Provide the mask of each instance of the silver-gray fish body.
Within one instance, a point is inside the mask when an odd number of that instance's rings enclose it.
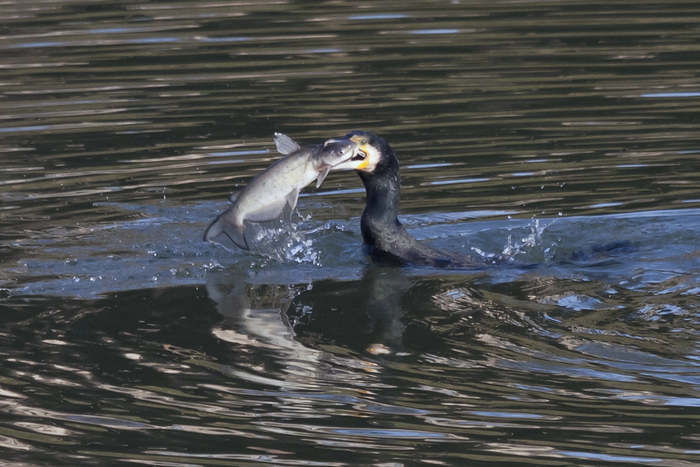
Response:
[[[205,231],[204,240],[218,243],[230,250],[233,245],[243,249],[249,249],[245,236],[245,221],[258,222],[270,221],[279,217],[287,204],[294,210],[301,189],[318,179],[318,187],[330,169],[350,159],[354,154],[357,144],[349,140],[330,141],[323,145],[313,145],[300,148],[290,139],[283,135],[276,135],[277,148],[282,152],[298,149],[285,157],[277,161],[257,176],[245,187],[231,197],[232,206],[218,217]]]

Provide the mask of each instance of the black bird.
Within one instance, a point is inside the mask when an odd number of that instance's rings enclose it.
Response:
[[[371,133],[360,131],[353,131],[344,137],[359,143],[360,152],[356,157],[364,157],[364,162],[355,168],[366,189],[366,205],[361,218],[361,230],[366,250],[379,264],[394,265],[419,265],[446,268],[463,268],[477,265],[471,257],[432,248],[418,241],[406,231],[398,219],[400,196],[400,175],[398,159],[387,141]]]

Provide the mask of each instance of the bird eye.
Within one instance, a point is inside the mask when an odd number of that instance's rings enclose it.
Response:
[[[367,140],[365,139],[364,139],[361,141],[361,145],[365,145],[367,144]]]

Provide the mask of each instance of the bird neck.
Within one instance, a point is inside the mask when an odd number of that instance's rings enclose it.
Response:
[[[367,198],[366,207],[363,213],[363,218],[366,218],[384,223],[398,223],[397,218],[399,210],[400,196],[400,175],[398,166],[398,162],[392,153],[388,161],[382,161],[372,173],[358,171],[361,179],[365,187]]]

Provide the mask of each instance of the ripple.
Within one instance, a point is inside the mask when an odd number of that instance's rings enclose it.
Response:
[[[698,338],[700,334],[699,269],[698,150],[694,6],[567,2],[456,2],[392,5],[270,1],[70,4],[62,0],[26,4],[11,0],[3,3],[0,177],[0,410],[3,420],[2,463],[13,465],[95,464],[126,462],[153,465],[245,464],[292,465],[535,464],[558,463],[697,465]],[[391,143],[402,165],[401,221],[415,236],[437,248],[477,255],[485,267],[467,271],[377,267],[363,255],[360,225],[365,190],[353,171],[331,173],[321,190],[309,187],[302,196],[294,232],[277,224],[268,239],[269,254],[226,250],[201,242],[202,232],[233,192],[278,158],[270,136],[280,130],[310,145],[356,128],[373,131]]]

